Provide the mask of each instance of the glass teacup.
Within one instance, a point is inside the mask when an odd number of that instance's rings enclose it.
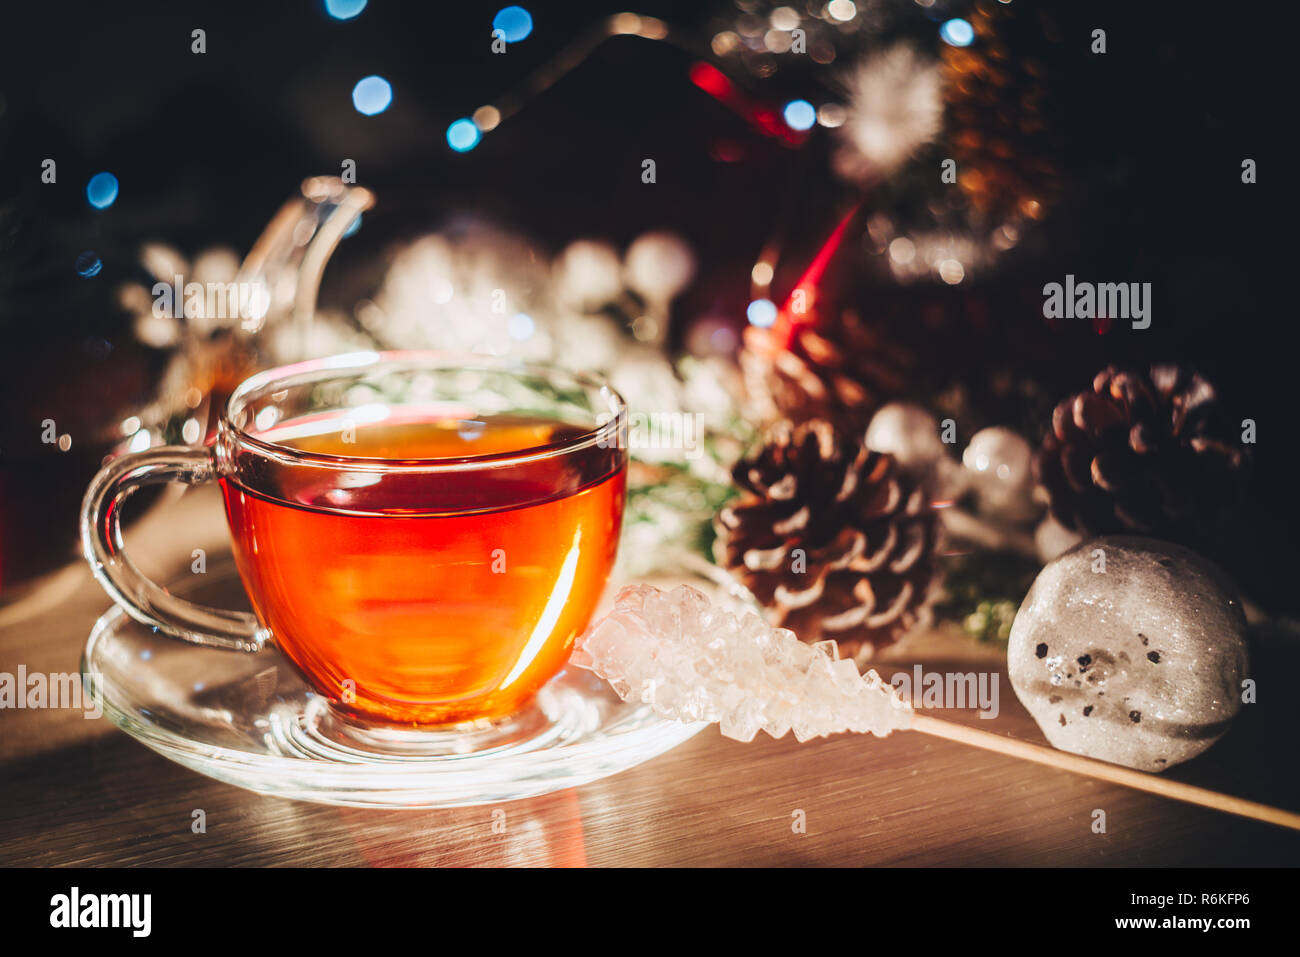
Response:
[[[84,500],[81,528],[85,554],[102,586],[132,617],[184,641],[253,652],[272,640],[329,706],[329,718],[350,737],[381,749],[476,750],[520,734],[537,692],[562,669],[600,599],[615,558],[625,497],[627,408],[617,393],[595,377],[488,357],[404,352],[355,354],[295,364],[254,375],[234,391],[221,418],[212,449],[164,448],[130,454],[108,464],[93,481]],[[118,524],[122,499],[139,486],[166,481],[221,484],[237,567],[255,614],[205,607],[171,594],[141,574],[124,552]],[[427,734],[423,744],[391,733],[403,729]]]

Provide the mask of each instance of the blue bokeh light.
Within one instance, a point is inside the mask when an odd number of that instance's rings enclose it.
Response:
[[[529,315],[525,313],[518,313],[510,318],[507,324],[507,330],[510,337],[517,341],[526,341],[533,335],[536,327],[535,320]]]
[[[794,131],[805,131],[813,127],[816,122],[816,110],[811,103],[802,99],[797,99],[788,103],[784,108],[783,114],[785,121]]]
[[[450,147],[457,152],[466,152],[474,148],[481,139],[481,132],[477,126],[471,119],[463,118],[455,121],[448,127],[446,135],[447,141]]]
[[[777,316],[777,306],[769,299],[759,299],[751,302],[747,309],[747,317],[749,322],[756,327],[763,328],[771,327],[775,323]]]
[[[346,239],[358,232],[361,227],[362,221],[362,215],[358,214],[356,218],[342,234],[341,239]]]
[[[523,7],[511,5],[502,9],[495,15],[492,22],[494,31],[500,30],[508,43],[520,42],[531,34],[533,27],[532,15]]]
[[[87,250],[78,255],[74,263],[77,274],[84,278],[92,278],[101,272],[103,264],[99,256],[93,250]]]
[[[91,177],[87,184],[86,191],[87,198],[91,205],[98,209],[104,209],[112,205],[118,197],[119,185],[117,178],[111,172],[100,172]]]
[[[940,28],[940,35],[942,40],[952,46],[961,47],[969,46],[974,40],[974,30],[970,23],[964,19],[958,18],[953,18],[942,24]]]
[[[364,78],[355,85],[352,94],[353,103],[358,112],[368,116],[376,115],[386,110],[392,102],[393,97],[392,88],[388,81],[378,75],[372,75]]]
[[[329,16],[337,20],[346,20],[354,18],[362,12],[367,5],[368,0],[325,0],[324,6]]]

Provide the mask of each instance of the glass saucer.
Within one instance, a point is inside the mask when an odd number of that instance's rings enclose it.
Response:
[[[623,701],[590,673],[569,667],[542,689],[532,710],[518,717],[519,730],[505,746],[462,753],[443,747],[437,756],[359,745],[355,735],[341,735],[331,725],[328,701],[312,692],[281,653],[271,645],[256,653],[231,652],[181,643],[131,619],[116,605],[99,619],[89,636],[81,665],[87,692],[99,696],[105,715],[119,727],[160,754],[207,776],[264,794],[328,804],[367,807],[432,808],[503,802],[577,786],[638,765],[695,736],[705,725],[670,722],[655,715],[648,705]],[[664,563],[674,570],[636,578],[663,587],[689,583],[736,610],[757,608],[748,592],[718,568],[684,553]],[[246,608],[248,603],[229,555],[209,557],[208,572],[170,590],[213,604]],[[616,578],[605,595],[607,605],[623,582]]]

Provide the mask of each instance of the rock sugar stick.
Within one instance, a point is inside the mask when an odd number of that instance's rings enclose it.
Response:
[[[777,738],[792,731],[800,742],[848,730],[885,736],[894,731],[912,730],[1185,801],[1300,830],[1300,815],[1143,772],[942,720],[916,710],[872,670],[860,675],[853,661],[839,659],[834,641],[805,645],[789,629],[771,627],[751,611],[737,616],[697,590],[685,585],[666,591],[645,584],[623,587],[612,610],[589,628],[572,655],[571,663],[604,679],[623,700],[643,702],[664,718],[678,721],[718,723],[724,736],[750,742],[760,729]]]

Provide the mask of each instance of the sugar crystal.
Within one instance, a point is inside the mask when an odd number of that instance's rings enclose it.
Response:
[[[860,676],[853,661],[839,659],[834,641],[804,644],[788,629],[771,627],[750,611],[738,616],[712,604],[704,594],[684,584],[666,592],[648,584],[623,587],[611,612],[593,624],[580,642],[570,662],[606,680],[623,699],[648,702],[657,714],[672,720],[718,722],[723,735],[747,742],[761,729],[777,739],[792,729],[800,742],[849,730],[883,736],[911,725],[911,710],[898,693],[872,670]]]

